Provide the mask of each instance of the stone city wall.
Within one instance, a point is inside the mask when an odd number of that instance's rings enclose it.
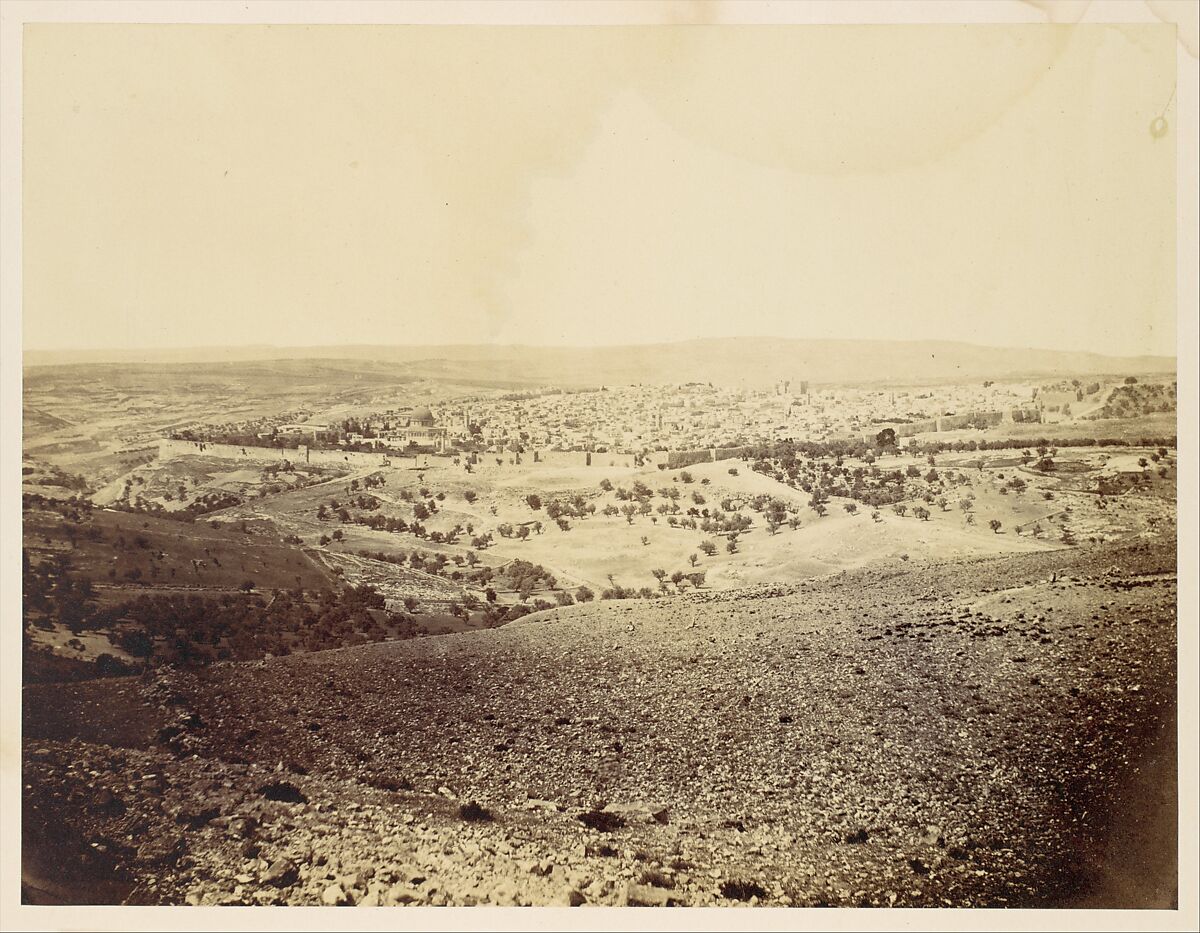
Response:
[[[984,412],[972,412],[907,423],[883,423],[873,426],[872,430],[862,435],[863,442],[873,443],[880,432],[890,426],[895,432],[897,438],[907,438],[922,434],[959,430],[970,426],[982,420],[987,427],[993,427],[1012,419],[1010,414],[1000,411],[988,411]]]
[[[667,456],[667,468],[674,470],[700,463],[705,463],[745,457],[753,454],[753,447],[730,447],[728,448],[715,448],[685,451],[670,451]]]
[[[364,468],[383,465],[389,458],[393,464],[414,462],[413,456],[400,457],[393,455],[387,457],[381,452],[359,452],[313,449],[303,444],[295,448],[282,448],[247,445],[243,446],[184,440],[160,439],[158,447],[159,460],[183,456],[200,456],[260,463],[277,463],[288,461],[297,466],[304,464],[348,466],[354,468]]]
[[[280,448],[248,445],[244,446],[163,438],[158,442],[158,456],[160,460],[183,456],[200,456],[261,463],[279,463],[286,460],[296,465],[306,464],[349,467],[355,469],[389,466],[393,468],[434,469],[453,466],[451,456],[422,453],[413,454],[382,450],[367,452],[311,448],[305,445],[294,448]],[[536,451],[528,450],[520,456],[522,466],[541,465],[556,467],[635,467],[634,455],[622,453],[590,453],[578,451],[542,450]],[[517,455],[510,452],[478,454],[478,461],[473,467],[473,472],[483,472],[513,465]],[[646,456],[646,464],[653,465],[667,460],[667,452],[652,452]],[[460,463],[468,455],[459,455]]]

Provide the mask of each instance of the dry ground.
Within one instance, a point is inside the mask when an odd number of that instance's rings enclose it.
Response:
[[[679,482],[680,471],[545,467],[529,463],[469,475],[447,463],[422,470],[384,470],[387,486],[370,491],[384,502],[383,511],[412,521],[411,506],[399,499],[401,490],[446,494],[438,513],[422,523],[431,532],[471,523],[478,535],[500,525],[542,521],[543,531],[524,540],[496,536],[494,545],[478,554],[484,563],[497,565],[518,557],[548,567],[565,586],[584,584],[599,592],[610,578],[627,587],[657,586],[652,569],[691,571],[689,556],[695,553],[709,589],[725,589],[774,580],[795,580],[883,561],[939,559],[1061,549],[1062,527],[1070,527],[1079,540],[1107,540],[1148,532],[1147,517],[1172,518],[1174,475],[1167,482],[1171,494],[1157,502],[1140,495],[1132,505],[1116,500],[1110,509],[1099,510],[1096,495],[1080,488],[1093,483],[1105,452],[1085,448],[1060,451],[1059,462],[1079,465],[1081,471],[1046,475],[1020,465],[1017,455],[985,456],[980,470],[980,454],[938,457],[938,469],[965,472],[971,481],[948,492],[948,512],[933,504],[927,522],[913,516],[914,499],[903,518],[885,506],[876,522],[861,502],[854,516],[843,511],[849,500],[831,498],[828,514],[820,519],[807,505],[810,495],[757,473],[741,460],[691,466],[692,483]],[[718,554],[707,558],[698,546],[713,535],[669,526],[664,516],[602,516],[603,507],[623,503],[598,488],[602,479],[630,488],[639,480],[654,490],[673,485],[684,493],[679,501],[685,513],[694,491],[705,497],[705,507],[719,511],[723,497],[745,501],[759,494],[781,499],[799,511],[801,527],[769,535],[761,514],[753,513],[755,527],[740,538],[738,554],[728,554],[720,538]],[[220,518],[262,517],[311,543],[341,526],[348,550],[441,550],[451,555],[467,553],[468,537],[451,546],[435,546],[416,537],[316,520],[317,506],[335,498],[344,503],[349,477],[320,486],[281,493],[220,514]],[[530,509],[524,498],[536,492],[545,503],[580,493],[597,507],[597,515],[570,520],[571,530],[563,532],[540,510]],[[883,459],[881,469],[903,470],[912,463],[927,471],[925,459],[906,456]],[[1001,495],[1000,488],[1017,475],[1029,485],[1024,493]],[[974,497],[974,524],[967,524],[957,500],[968,494]],[[1117,456],[1134,460],[1151,451],[1122,449]],[[1026,531],[1041,522],[1044,534],[1037,539]],[[478,494],[474,504],[462,498],[467,489]],[[988,525],[993,518],[1003,523],[998,535]]]
[[[585,903],[850,905],[1167,906],[1173,901],[1175,594],[1173,547],[1147,543],[856,570],[793,585],[767,585],[666,601],[595,604],[548,611],[496,630],[349,649],[181,674],[25,691],[26,899],[95,899],[144,903]],[[46,853],[49,844],[62,846],[57,867]]]

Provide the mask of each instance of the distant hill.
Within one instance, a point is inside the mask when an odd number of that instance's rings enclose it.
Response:
[[[25,366],[117,363],[125,366],[276,361],[331,360],[403,364],[405,377],[460,381],[492,380],[508,383],[575,385],[705,382],[760,385],[786,379],[819,383],[921,383],[1026,377],[1175,373],[1176,358],[1156,356],[1118,357],[1082,352],[988,347],[958,342],[811,340],[747,337],[699,339],[670,343],[587,348],[504,345],[273,347],[202,348],[186,350],[26,352]]]

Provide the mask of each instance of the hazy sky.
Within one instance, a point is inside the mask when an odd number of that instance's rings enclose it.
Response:
[[[1171,27],[703,27],[597,28],[145,26],[26,26],[24,132],[24,344],[29,349],[170,347],[214,344],[615,343],[733,335],[957,340],[1126,354],[1175,352],[1175,134],[1153,138],[1150,122],[1167,108],[1176,77]]]

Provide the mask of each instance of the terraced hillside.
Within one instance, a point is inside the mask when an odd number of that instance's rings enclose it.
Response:
[[[1170,544],[1134,544],[857,570],[807,581],[661,600],[580,605],[540,612],[498,629],[77,685],[25,688],[25,898],[30,901],[234,904],[641,904],[1167,906],[1175,900],[1175,556]]]

